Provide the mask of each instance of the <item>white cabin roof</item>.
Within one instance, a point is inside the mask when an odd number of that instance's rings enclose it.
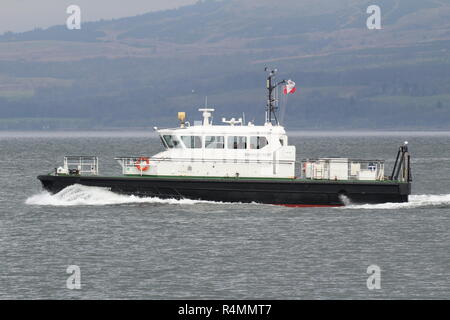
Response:
[[[275,134],[282,135],[286,134],[284,127],[279,125],[272,125],[270,122],[263,125],[257,126],[250,122],[247,124],[243,124],[241,118],[237,121],[233,118],[230,120],[222,119],[222,124],[215,125],[210,121],[211,113],[215,109],[200,109],[198,110],[203,113],[204,120],[200,122],[196,121],[194,125],[189,125],[188,123],[182,122],[179,128],[169,128],[161,129],[155,128],[160,135],[169,134],[192,135],[214,134],[235,135],[243,134],[241,135],[258,134]]]
[[[244,134],[242,135],[255,134],[275,134],[284,135],[285,131],[284,127],[280,126],[251,126],[245,125],[241,126],[221,125],[212,125],[206,126],[201,125],[197,126],[193,126],[181,128],[157,129],[158,134],[173,134],[190,135],[201,134],[199,135],[208,134],[214,134],[235,135]]]

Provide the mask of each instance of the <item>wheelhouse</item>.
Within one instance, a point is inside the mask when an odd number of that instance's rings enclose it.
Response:
[[[263,135],[251,134],[247,135],[243,133],[238,135],[235,134],[231,135],[230,134],[216,135],[192,134],[181,132],[180,133],[164,134],[160,135],[162,144],[165,149],[175,149],[179,148],[186,149],[216,149],[239,150],[260,150],[266,148],[269,144],[269,140],[267,136]],[[288,137],[282,136],[276,142],[279,146],[283,146]]]

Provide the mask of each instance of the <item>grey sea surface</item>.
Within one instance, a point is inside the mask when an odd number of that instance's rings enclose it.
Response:
[[[387,159],[386,168],[391,169],[399,145],[408,140],[413,159],[413,193],[408,204],[352,205],[341,208],[293,208],[256,204],[235,204],[180,200],[165,200],[118,195],[104,189],[72,186],[53,196],[43,191],[36,176],[50,172],[62,163],[64,155],[99,155],[101,174],[120,175],[120,167],[112,158],[127,155],[151,155],[162,149],[154,134],[144,132],[58,133],[0,133],[0,299],[295,299],[450,299],[450,132],[325,132],[293,133],[289,142],[297,146],[298,159],[324,156]],[[78,265],[81,271],[81,290],[69,290],[66,286],[68,265]],[[367,269],[371,264],[381,267],[381,290],[367,290]]]

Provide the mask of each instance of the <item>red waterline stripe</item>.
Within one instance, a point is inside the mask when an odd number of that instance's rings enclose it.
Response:
[[[345,205],[316,205],[298,204],[276,204],[276,205],[288,207],[341,207]]]

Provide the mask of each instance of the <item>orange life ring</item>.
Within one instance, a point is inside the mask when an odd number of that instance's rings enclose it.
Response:
[[[150,159],[146,157],[140,157],[135,163],[135,167],[140,171],[145,172],[145,171],[149,170],[150,166]],[[144,162],[147,164],[143,166],[142,166],[142,162]]]

